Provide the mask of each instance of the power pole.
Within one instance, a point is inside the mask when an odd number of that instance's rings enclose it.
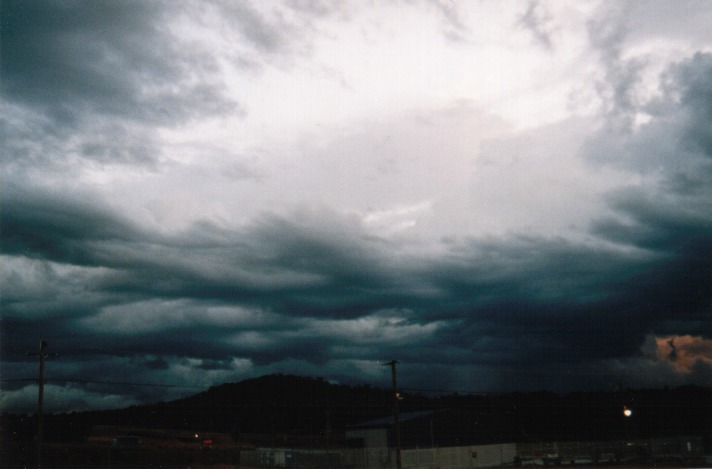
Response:
[[[45,340],[41,340],[40,343],[39,352],[31,353],[27,353],[28,356],[35,356],[39,358],[39,379],[38,383],[39,387],[38,395],[37,418],[37,433],[36,437],[37,453],[37,468],[41,467],[43,436],[43,410],[45,374],[45,359],[48,357],[57,356],[57,353],[47,353],[46,350],[48,344]]]
[[[400,428],[399,415],[399,401],[400,397],[397,388],[397,377],[396,366],[399,361],[393,360],[382,365],[386,366],[391,365],[393,392],[393,406],[396,452],[396,457],[397,469],[402,469],[401,450]]]

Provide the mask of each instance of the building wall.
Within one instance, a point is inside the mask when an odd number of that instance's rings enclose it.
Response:
[[[346,431],[346,437],[347,441],[350,440],[363,439],[363,447],[368,448],[383,448],[389,446],[388,435],[388,429],[382,428],[384,429],[355,429]]]
[[[479,445],[460,447],[417,449],[402,451],[402,465],[404,469],[453,469],[495,467],[513,464],[516,454],[516,444],[512,443],[507,444]]]
[[[374,448],[352,449],[342,450],[342,463],[344,468],[357,469],[392,469],[397,467],[396,462],[396,450],[393,448],[381,447],[383,448]]]
[[[298,469],[299,468],[337,468],[344,467],[340,450],[330,450],[316,449],[312,450],[302,449],[270,448],[259,448],[251,450],[244,450],[240,452],[240,464],[243,466],[254,467]]]
[[[396,457],[396,449],[384,447],[375,448],[319,450],[260,449],[241,452],[241,464],[246,466],[288,468],[332,468],[357,469],[393,469],[397,468]],[[507,444],[401,450],[402,469],[458,469],[496,467],[513,464],[516,454],[516,444]]]

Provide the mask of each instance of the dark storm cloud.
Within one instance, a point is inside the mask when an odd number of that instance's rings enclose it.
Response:
[[[655,174],[660,183],[654,186],[633,186],[610,193],[608,200],[615,216],[593,223],[593,233],[615,242],[643,248],[660,256],[651,269],[635,279],[635,294],[630,297],[650,315],[662,319],[665,315],[672,325],[679,319],[686,318],[689,332],[709,330],[708,320],[712,291],[712,185],[712,166],[706,140],[712,119],[709,109],[712,102],[712,55],[697,54],[672,68],[665,94],[654,106],[657,117],[619,147],[620,151],[605,156],[605,161],[640,168],[643,174]],[[674,328],[661,321],[657,326],[670,333]],[[645,160],[646,156],[654,161],[652,168]],[[641,139],[647,140],[645,146],[640,143]],[[639,149],[651,149],[649,153]]]
[[[712,93],[709,86],[712,81],[712,54],[697,53],[691,60],[682,63],[673,69],[672,77],[672,92],[681,94],[680,102],[687,111],[687,132],[682,136],[682,140],[685,145],[690,145],[692,150],[698,150],[708,157],[712,157]]]
[[[140,129],[143,124],[172,126],[197,116],[208,116],[242,112],[237,103],[225,96],[222,84],[213,78],[218,67],[212,55],[169,31],[166,25],[169,15],[181,13],[181,9],[156,2],[100,2],[10,1],[2,3],[3,96],[6,106],[4,121],[10,138],[6,144],[13,159],[36,158],[68,160],[67,153],[103,162],[148,163],[159,157],[153,136]]]
[[[3,55],[2,68],[5,97],[11,102],[21,102],[45,111],[60,123],[75,123],[85,112],[156,122],[172,122],[190,115],[196,108],[208,112],[224,112],[231,108],[220,95],[220,86],[204,79],[198,84],[191,83],[190,75],[197,72],[201,75],[215,71],[217,65],[209,55],[183,49],[184,45],[178,40],[170,40],[171,36],[162,23],[171,10],[163,11],[161,3],[129,2],[59,2],[3,1]]]
[[[120,241],[138,240],[144,234],[116,215],[93,206],[91,198],[72,200],[59,194],[32,192],[18,188],[13,184],[6,184],[3,188],[3,209],[0,218],[2,222],[3,252],[12,255],[23,255],[58,262],[80,265],[100,265],[99,253],[90,247],[95,243],[100,243],[107,240]]]
[[[172,372],[176,367],[229,374],[235,356],[274,370],[290,359],[291,367],[328,366],[329,360],[379,360],[393,355],[414,368],[425,381],[408,383],[413,387],[425,387],[428,375],[438,369],[454,383],[469,383],[463,376],[477,369],[495,389],[524,388],[546,376],[548,387],[605,387],[606,361],[641,356],[641,346],[651,334],[690,334],[708,338],[712,263],[709,186],[699,185],[665,193],[632,187],[610,194],[610,206],[616,216],[593,224],[591,232],[615,245],[588,244],[555,238],[528,236],[448,241],[443,257],[407,255],[392,242],[368,235],[357,220],[325,210],[302,211],[290,217],[265,215],[239,231],[203,222],[178,235],[165,236],[149,232],[104,208],[63,195],[5,186],[3,218],[3,254],[14,262],[35,262],[36,279],[17,278],[3,297],[4,325],[3,358],[20,374],[26,344],[35,342],[38,333],[49,332],[54,345],[75,362],[62,368],[64,376],[87,376],[102,361],[106,379],[120,380],[126,374],[151,381],[150,371]],[[685,99],[673,115],[687,124],[674,127],[680,136],[696,121],[687,119]],[[698,153],[680,152],[700,169],[708,168],[709,158]],[[705,172],[675,174],[671,179],[704,177]],[[131,395],[134,399],[155,398],[156,392]],[[21,271],[11,265],[6,274],[11,279]],[[470,371],[442,368],[465,364]],[[33,283],[45,285],[41,290],[32,290]],[[704,375],[690,372],[689,379]]]
[[[667,72],[667,84],[662,95],[648,106],[655,118],[635,131],[607,132],[607,138],[613,145],[592,145],[588,150],[590,157],[597,161],[632,170],[646,177],[645,182],[611,192],[607,199],[612,211],[612,216],[593,222],[591,233],[613,242],[643,250],[653,256],[649,263],[620,285],[608,309],[631,319],[629,329],[639,336],[644,333],[658,336],[687,334],[709,341],[710,321],[710,307],[712,301],[712,167],[705,139],[711,121],[708,107],[712,94],[712,55],[696,54],[692,58],[682,61]],[[708,379],[699,380],[700,373],[692,373],[687,369],[687,378],[708,384]],[[673,365],[667,369],[651,371],[669,376],[675,373]],[[709,363],[701,358],[698,366],[709,370]],[[637,111],[620,107],[622,114]],[[651,379],[638,376],[643,381]]]
[[[494,372],[499,385],[515,386],[515,375],[543,361],[550,374],[562,369],[578,370],[586,363],[635,355],[650,331],[666,332],[670,321],[677,321],[672,330],[701,334],[709,325],[704,313],[710,297],[708,237],[675,238],[682,246],[674,255],[662,258],[542,238],[524,238],[454,243],[446,260],[400,258],[394,245],[362,235],[357,224],[328,212],[287,218],[268,216],[239,233],[203,224],[179,237],[139,237],[131,224],[106,212],[55,198],[15,201],[15,208],[3,213],[3,224],[18,240],[3,245],[4,254],[16,257],[26,253],[55,263],[100,266],[107,270],[84,285],[99,300],[79,311],[63,311],[46,318],[20,309],[12,292],[2,298],[6,312],[4,352],[19,350],[42,330],[52,330],[55,345],[73,357],[72,343],[78,343],[76,356],[86,355],[87,344],[106,355],[194,357],[194,369],[219,370],[233,357],[248,357],[258,367],[293,359],[321,366],[336,358],[377,359],[393,353],[414,365],[464,363]],[[117,380],[131,366],[166,371],[167,360],[147,359],[141,364],[115,366]],[[358,326],[360,321],[372,321],[374,326],[362,337],[337,333],[346,326]],[[248,321],[235,320],[242,313],[229,307],[251,310]],[[224,308],[219,319],[211,318],[210,308]]]

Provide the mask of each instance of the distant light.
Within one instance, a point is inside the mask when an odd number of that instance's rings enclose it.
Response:
[[[626,407],[624,407],[623,413],[625,417],[630,417],[632,414],[632,410]]]
[[[197,439],[199,438],[199,434],[197,433],[193,436]]]

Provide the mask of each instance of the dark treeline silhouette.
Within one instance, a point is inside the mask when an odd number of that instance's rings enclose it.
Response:
[[[77,441],[86,438],[95,426],[108,425],[142,428],[159,428],[200,432],[231,433],[238,441],[255,441],[265,444],[277,444],[285,440],[339,445],[348,426],[392,415],[392,391],[366,385],[356,386],[329,383],[323,379],[279,374],[216,386],[193,396],[169,402],[118,409],[46,415],[43,423],[46,441]],[[712,434],[712,390],[706,387],[685,386],[671,389],[568,393],[561,395],[549,392],[486,394],[451,394],[434,397],[418,393],[403,392],[399,404],[400,412],[449,410],[474,415],[509,415],[515,426],[514,438],[518,441],[600,440],[626,438],[646,438]],[[5,414],[2,418],[3,439],[31,439],[34,432],[34,417]],[[626,417],[623,413],[624,406],[632,410],[632,416]]]

